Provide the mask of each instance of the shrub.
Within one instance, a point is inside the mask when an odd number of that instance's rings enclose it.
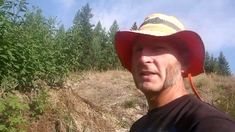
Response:
[[[3,132],[9,132],[23,131],[23,127],[27,125],[27,121],[24,117],[24,112],[29,109],[28,105],[20,101],[19,97],[13,94],[6,94],[0,98],[0,131]]]

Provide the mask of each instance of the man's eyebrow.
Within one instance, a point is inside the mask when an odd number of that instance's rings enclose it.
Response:
[[[152,47],[161,48],[169,48],[167,46],[161,45],[152,45]]]

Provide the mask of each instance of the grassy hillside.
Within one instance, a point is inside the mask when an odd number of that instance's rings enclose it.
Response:
[[[220,109],[226,113],[230,115],[235,119],[235,77],[233,76],[220,76],[213,74],[207,75],[203,74],[205,75],[201,75],[194,78],[195,82],[196,85],[204,101],[205,101],[215,106]],[[186,80],[187,87],[189,87],[189,86]]]
[[[65,83],[58,87],[50,87],[45,84],[41,83],[46,89],[47,99],[45,103],[47,104],[41,115],[37,116],[35,119],[28,123],[27,128],[26,126],[27,131],[36,132],[52,132],[50,131],[64,132],[68,131],[71,132],[75,131],[82,132],[123,132],[128,131],[132,123],[147,112],[147,105],[144,97],[142,93],[136,89],[130,73],[125,71],[109,71],[103,72],[89,71],[91,72],[76,73],[70,74]],[[200,95],[202,96],[203,100],[217,107],[235,118],[235,77],[225,77],[214,75],[201,75],[194,78],[194,81],[199,90]],[[22,96],[23,99],[27,101],[32,96],[32,92],[30,96]],[[186,86],[190,92],[187,79],[185,79]],[[45,94],[42,95],[41,99],[45,98]],[[40,103],[40,101],[35,103]]]
[[[67,80],[61,88],[56,88],[48,90],[50,97],[49,101],[50,103],[50,107],[46,113],[41,116],[39,120],[35,122],[30,126],[29,131],[68,131],[91,132],[114,132],[112,131],[122,132],[129,131],[129,128],[132,123],[146,113],[147,107],[143,94],[135,88],[132,78],[129,72],[123,71],[113,71],[101,72],[89,71],[91,72],[79,73],[74,73],[69,76]]]

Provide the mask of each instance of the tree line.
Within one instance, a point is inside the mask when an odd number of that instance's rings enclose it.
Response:
[[[209,74],[210,73],[214,73],[220,75],[226,76],[230,76],[231,75],[231,71],[229,65],[229,64],[224,55],[223,52],[220,52],[218,57],[217,58],[212,55],[209,54],[209,52],[206,52],[205,57],[205,62],[204,69],[205,67],[205,72]]]
[[[46,81],[49,85],[53,85],[57,84],[63,80],[69,72],[88,70],[105,70],[122,68],[114,50],[114,39],[115,33],[120,29],[116,19],[107,31],[103,26],[100,21],[95,25],[90,22],[93,16],[91,7],[87,4],[79,9],[74,17],[73,25],[66,30],[54,17],[47,18],[42,15],[42,11],[40,9],[36,8],[29,10],[27,0],[0,0],[0,80],[0,87],[6,91],[12,88],[14,88],[25,91],[30,90],[35,86],[35,80],[41,80]],[[205,69],[207,73],[213,72],[223,75],[230,75],[229,65],[221,51],[220,57],[215,58],[206,53],[206,58]],[[137,26],[136,22],[129,28],[132,30],[136,30],[138,26]]]

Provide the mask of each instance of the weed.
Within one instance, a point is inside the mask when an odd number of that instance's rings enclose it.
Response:
[[[36,95],[37,96],[33,97],[31,104],[30,102],[29,105],[31,113],[32,118],[33,117],[36,117],[37,119],[38,116],[43,114],[45,110],[48,105],[48,100],[49,96],[46,90],[45,89],[39,90]]]
[[[136,106],[138,102],[138,100],[136,99],[130,99],[132,100],[128,100],[123,103],[124,108],[132,108],[136,107]]]
[[[76,132],[77,130],[77,128],[75,122],[70,113],[66,114],[65,114],[63,118],[64,123],[66,127],[66,131],[69,132]]]
[[[119,121],[119,124],[122,128],[126,128],[130,126],[129,121],[128,123],[127,119],[123,118]]]

